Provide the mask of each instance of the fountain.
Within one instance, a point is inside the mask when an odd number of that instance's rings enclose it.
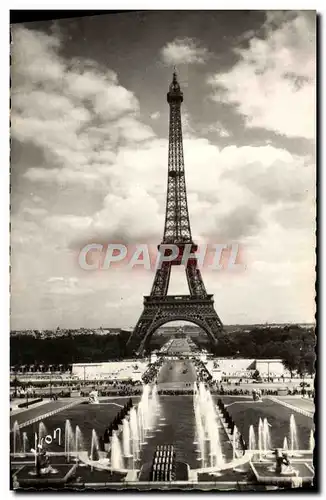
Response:
[[[269,424],[266,417],[265,419],[264,417],[263,426],[263,446],[265,454],[271,449],[271,440],[269,428]]]
[[[310,432],[309,443],[309,450],[313,452],[314,450],[315,444],[314,437],[314,433],[313,428]]]
[[[142,406],[142,401],[140,401],[137,408],[137,420],[139,435],[139,444],[141,448],[144,444],[147,444],[145,440],[145,436],[144,427],[145,426],[144,419],[143,411]]]
[[[125,415],[118,429],[114,430],[107,450],[110,454],[110,459],[111,467],[115,469],[120,469],[126,467],[135,468],[135,462],[139,461],[141,450],[151,436],[148,434],[153,430],[160,412],[160,404],[156,386],[151,387],[145,384],[139,404],[130,408],[129,415]],[[80,427],[77,425],[74,433],[70,421],[66,419],[65,428],[65,453],[69,461],[71,454],[76,455],[76,461],[81,460],[81,452],[84,447]],[[101,454],[98,436],[93,428],[91,445],[90,460],[95,461],[101,459]]]
[[[258,431],[258,443],[259,457],[260,461],[262,459],[263,443],[263,433],[264,435],[263,423],[261,419],[262,418],[259,418]]]
[[[160,415],[160,403],[158,394],[157,389],[157,385],[154,385],[152,389],[152,391],[150,403],[150,411],[152,414],[154,418]],[[153,418],[152,425],[154,424],[154,420]]]
[[[147,444],[147,439],[151,438],[150,432],[154,427],[156,423],[157,418],[160,414],[160,406],[156,384],[151,390],[148,385],[144,385],[142,395],[139,403],[137,408],[137,412],[138,434],[140,447]]]
[[[132,458],[132,467],[134,467],[135,462],[139,460],[140,454],[142,448],[152,436],[149,434],[153,430],[160,412],[160,404],[156,384],[152,388],[148,385],[144,385],[142,395],[137,407],[131,407],[129,416],[124,418],[122,422],[122,444],[121,444],[117,432],[112,433],[111,446],[111,459],[112,467],[118,469],[124,466],[123,457],[128,458]]]
[[[67,460],[69,460],[70,454],[73,450],[75,442],[73,430],[70,421],[67,419],[65,423],[65,453]]]
[[[111,445],[111,468],[116,470],[123,469],[124,465],[121,447],[120,441],[116,431],[113,431]]]
[[[286,453],[288,450],[288,442],[287,437],[284,437],[283,445],[283,449]]]
[[[259,419],[258,430],[258,443],[259,457],[261,461],[262,457],[267,455],[268,451],[270,451],[272,447],[271,440],[270,431],[269,429],[270,425],[265,417],[263,421],[260,417]]]
[[[38,438],[40,443],[42,443],[42,442],[48,433],[47,434],[47,430],[45,425],[42,420],[39,424],[38,429]]]
[[[197,384],[194,385],[194,406],[196,430],[195,443],[199,444],[198,445],[199,459],[202,463],[202,467],[208,466],[213,467],[217,467],[223,463],[223,459],[219,437],[219,427],[217,414],[216,414],[214,402],[209,389],[206,389],[204,384],[200,383],[198,388]]]
[[[144,433],[145,437],[149,429],[150,418],[149,405],[149,400],[150,390],[148,385],[144,385],[143,391],[140,402],[141,414],[141,420],[143,427]]]
[[[233,431],[233,436],[232,434],[233,442],[233,459],[234,461],[236,457],[237,441],[238,431],[236,426],[234,426]]]
[[[202,467],[204,467],[205,451],[205,433],[203,428],[202,419],[199,406],[196,406],[195,411],[196,434],[196,439],[193,443],[198,445],[198,451],[200,455],[198,460],[201,460],[202,464]]]
[[[27,435],[27,433],[25,432],[23,432],[23,453],[25,456],[28,449],[29,451],[29,441]]]
[[[130,429],[129,422],[127,418],[124,418],[123,421],[122,439],[123,443],[123,451],[124,457],[129,457],[131,456],[130,437]]]
[[[15,421],[13,427],[13,452],[14,456],[21,451],[21,438],[19,425],[17,421]]]
[[[255,451],[256,449],[256,442],[255,433],[253,425],[250,425],[249,430],[249,451]]]
[[[139,456],[139,436],[138,423],[137,412],[135,408],[136,407],[132,407],[130,411],[130,433],[132,449],[133,460],[135,461],[138,460]]]
[[[295,450],[298,450],[298,444],[297,431],[295,419],[293,414],[291,414],[290,421],[290,447],[291,455],[293,455]]]
[[[78,461],[79,457],[79,452],[83,450],[84,448],[84,443],[82,434],[80,429],[78,425],[76,425],[75,432],[75,445],[76,457],[76,461]]]
[[[91,449],[90,459],[91,461],[95,461],[99,460],[99,443],[97,434],[95,430],[95,429],[92,430]]]

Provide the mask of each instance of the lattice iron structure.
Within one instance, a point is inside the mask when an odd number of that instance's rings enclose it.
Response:
[[[207,294],[201,274],[197,266],[197,259],[192,254],[185,267],[186,276],[190,294],[178,296],[169,296],[168,292],[171,270],[173,265],[181,265],[183,256],[186,248],[193,254],[198,248],[192,239],[187,200],[184,163],[181,114],[181,105],[183,101],[183,95],[175,71],[166,97],[170,107],[169,134],[168,177],[165,224],[162,242],[158,247],[160,254],[168,255],[168,251],[163,245],[175,244],[179,250],[179,256],[172,261],[162,262],[161,268],[157,268],[150,296],[144,296],[144,309],[135,328],[128,341],[127,347],[130,352],[141,354],[145,349],[152,335],[157,328],[170,321],[183,320],[195,323],[205,331],[212,343],[216,343],[223,329],[223,325],[214,308],[213,295]]]

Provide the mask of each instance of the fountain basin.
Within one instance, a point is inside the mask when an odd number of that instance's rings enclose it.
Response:
[[[43,474],[39,476],[35,476],[35,466],[31,464],[32,465],[26,465],[15,474],[15,478],[21,488],[29,487],[38,488],[44,488],[64,486],[73,476],[77,468],[76,464],[72,465],[68,464],[56,464],[54,468],[56,471],[55,475],[50,471],[49,473]]]
[[[304,462],[297,462],[293,461],[291,464],[294,470],[278,475],[275,472],[275,467],[271,461],[266,463],[258,462],[251,462],[251,469],[255,476],[258,483],[279,486],[291,487],[296,481],[299,487],[301,485],[308,485],[312,484],[314,474],[313,470],[309,464]]]

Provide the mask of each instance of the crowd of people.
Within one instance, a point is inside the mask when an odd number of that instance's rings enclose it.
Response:
[[[204,382],[208,383],[212,380],[212,376],[207,369],[205,365],[201,360],[195,359],[193,361],[195,368],[197,376],[197,381],[200,382]]]
[[[164,362],[162,358],[161,358],[156,361],[148,366],[148,368],[144,374],[142,378],[142,380],[144,384],[148,384],[155,381],[158,375],[159,370],[161,369],[163,362]]]
[[[126,385],[117,389],[98,390],[98,395],[99,397],[120,396],[134,396],[141,395],[142,393],[142,386],[138,386]],[[90,392],[89,390],[84,390],[86,391],[81,391],[80,394],[83,397],[88,396]]]
[[[252,389],[241,389],[235,388],[231,389],[223,387],[223,385],[218,386],[211,386],[210,389],[213,394],[224,395],[252,395]],[[298,389],[290,390],[289,388],[285,388],[288,396],[306,396],[313,399],[315,393],[312,389],[307,391],[304,389],[300,390]],[[260,391],[262,396],[277,396],[279,391],[278,389],[262,388]]]

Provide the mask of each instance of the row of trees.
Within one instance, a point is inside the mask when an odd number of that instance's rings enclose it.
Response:
[[[76,336],[68,335],[64,337],[39,339],[31,336],[21,335],[17,335],[11,338],[10,345],[10,361],[11,365],[53,364],[68,364],[82,362],[99,362],[116,359],[122,359],[126,357],[126,344],[130,334],[131,333],[122,331],[120,334],[100,336],[88,334]]]
[[[238,331],[222,335],[217,346],[212,347],[211,349],[215,355],[220,357],[229,356],[260,359],[277,358],[282,359],[286,367],[291,371],[297,371],[302,374],[307,373],[312,374],[314,372],[316,336],[314,328],[304,328],[297,325],[281,327],[256,327],[249,331],[238,330]],[[195,340],[199,345],[207,347],[207,345],[200,339]]]
[[[315,360],[315,345],[316,339],[314,329],[306,329],[295,325],[290,327],[278,328],[274,327],[268,328],[256,327],[249,331],[240,330],[221,336],[218,345],[211,348],[213,354],[219,357],[237,357],[261,359],[272,358],[281,358],[289,370],[301,373],[313,373]],[[130,333],[122,331],[121,334],[100,336],[87,334],[74,337],[70,335],[64,337],[40,339],[24,335],[17,335],[11,338],[11,365],[52,364],[67,364],[81,362],[98,362],[116,359],[122,359],[131,354],[126,352],[126,344]],[[197,338],[196,343],[201,347],[207,347],[206,337]],[[160,347],[158,339],[152,338],[158,344],[154,347]],[[153,342],[149,348],[154,349]]]

